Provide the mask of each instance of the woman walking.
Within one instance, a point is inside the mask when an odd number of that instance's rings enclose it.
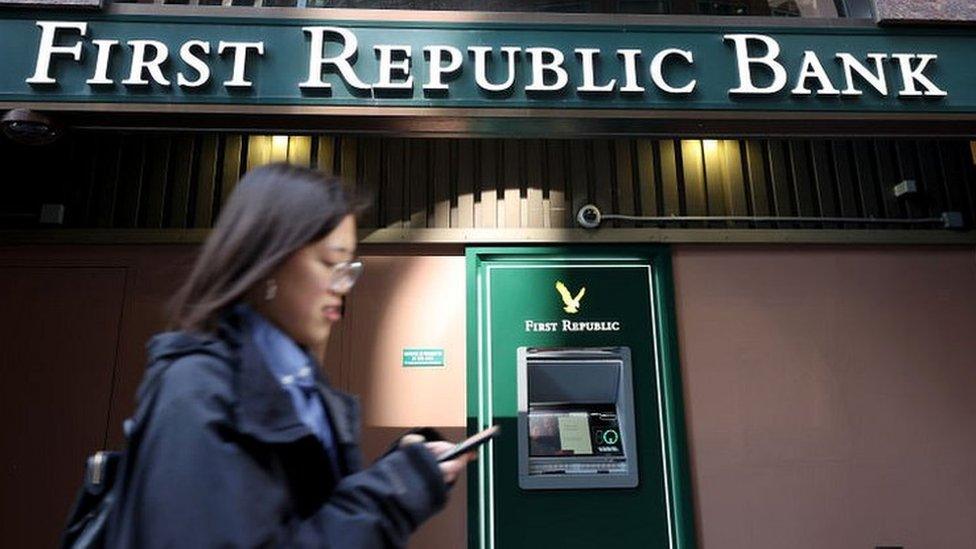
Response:
[[[361,548],[402,547],[418,525],[444,506],[448,489],[473,455],[438,463],[435,456],[453,446],[448,442],[404,443],[365,469],[358,444],[359,416],[357,400],[330,387],[321,372],[322,354],[334,324],[342,319],[343,299],[363,268],[357,259],[354,208],[338,180],[307,169],[275,165],[254,169],[241,180],[200,252],[193,270],[173,301],[173,331],[154,337],[149,346],[149,368],[139,391],[138,411],[125,426],[131,442],[122,469],[117,500],[109,522],[108,547],[302,547]]]

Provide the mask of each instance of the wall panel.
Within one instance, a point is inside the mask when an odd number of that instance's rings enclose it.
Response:
[[[976,414],[976,370],[972,367],[976,346],[976,259],[973,248],[879,248],[682,247],[674,249],[676,312],[700,547],[721,549],[859,547],[971,547],[976,535],[976,468],[976,432],[971,428]]]
[[[360,218],[361,228],[450,229],[487,228],[559,228],[575,226],[575,211],[586,202],[595,203],[606,213],[653,216],[744,216],[865,217],[883,219],[935,218],[947,211],[959,212],[969,224],[973,224],[976,171],[968,140],[860,139],[681,139],[626,138],[585,140],[423,139],[341,135],[283,136],[204,133],[196,135],[156,134],[97,135],[93,132],[60,144],[67,168],[40,174],[36,199],[65,204],[67,228],[184,228],[209,226],[243,171],[277,160],[335,173],[370,201]],[[869,227],[863,223],[803,222],[638,223],[665,227],[858,229]],[[895,198],[892,189],[904,179],[916,179],[919,194]],[[9,162],[34,162],[33,156],[14,153]],[[612,226],[632,227],[634,222],[616,220]],[[910,228],[891,223],[880,228]],[[937,223],[912,228],[939,228]]]
[[[84,462],[90,452],[102,448],[105,441],[126,279],[125,269],[111,267],[35,265],[0,256],[0,378],[0,412],[5,426],[0,431],[0,514],[3,518],[3,545],[7,547],[54,547],[57,542],[74,496],[81,482]]]
[[[145,372],[146,340],[166,327],[165,305],[191,268],[197,246],[86,246],[0,247],[0,282],[7,291],[0,294],[0,406],[6,425],[0,436],[3,467],[0,471],[0,516],[4,516],[5,547],[49,547],[55,545],[72,498],[80,485],[84,458],[96,450],[123,448],[122,423],[135,410],[134,396]],[[407,426],[434,426],[453,439],[462,439],[465,429],[465,260],[463,256],[376,256],[365,250],[367,272],[349,298],[344,321],[335,326],[324,367],[333,385],[360,395],[364,412],[363,450],[369,460],[376,459]],[[444,511],[422,527],[410,543],[415,548],[462,547],[466,536],[465,477],[460,478]],[[447,367],[413,370],[400,367],[401,351],[406,345],[444,348]]]

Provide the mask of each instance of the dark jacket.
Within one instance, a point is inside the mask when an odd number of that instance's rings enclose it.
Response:
[[[416,527],[444,505],[447,490],[434,457],[420,444],[393,450],[366,469],[361,469],[358,401],[330,387],[320,379],[319,388],[332,423],[339,461],[337,478],[322,443],[298,417],[288,395],[267,368],[249,336],[242,332],[238,316],[228,315],[215,336],[177,332],[158,335],[150,341],[149,369],[139,391],[138,410],[126,427],[133,434],[123,465],[118,504],[113,511],[108,532],[108,547],[286,547],[365,548],[402,547]]]

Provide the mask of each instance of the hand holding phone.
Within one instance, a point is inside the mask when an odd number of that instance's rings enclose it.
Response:
[[[449,450],[437,456],[437,462],[443,462],[451,460],[459,456],[474,450],[500,434],[500,426],[494,425],[470,437],[459,443]]]

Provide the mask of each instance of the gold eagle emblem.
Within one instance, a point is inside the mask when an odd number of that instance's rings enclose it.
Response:
[[[586,288],[583,286],[574,298],[566,286],[560,281],[556,281],[555,286],[556,289],[560,295],[564,305],[563,310],[568,313],[573,314],[578,313],[580,306],[580,301],[585,294]]]

